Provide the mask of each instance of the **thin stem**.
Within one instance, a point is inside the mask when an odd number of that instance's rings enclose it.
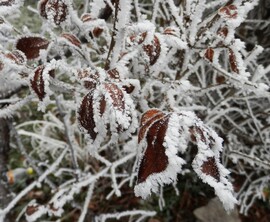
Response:
[[[75,150],[73,145],[72,140],[70,133],[69,126],[69,122],[68,117],[63,110],[62,105],[61,107],[60,101],[58,97],[55,97],[56,104],[64,125],[66,140],[67,138],[67,143],[69,147],[71,154],[73,166],[74,170],[75,168],[76,174],[76,178],[78,181],[78,175],[77,175],[79,167],[78,164],[77,159],[75,154]]]
[[[119,8],[119,0],[116,0],[115,3],[115,15],[113,27],[113,31],[112,33],[110,45],[109,50],[105,64],[105,70],[108,70],[110,66],[110,61],[109,59],[115,44],[115,38],[117,30],[116,27],[117,20]]]

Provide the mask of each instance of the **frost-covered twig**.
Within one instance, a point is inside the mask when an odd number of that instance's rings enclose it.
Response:
[[[114,218],[118,220],[123,217],[129,216],[141,215],[145,217],[152,217],[156,215],[156,212],[152,211],[135,210],[131,211],[127,211],[119,213],[105,214],[99,216],[95,218],[95,222],[104,222],[108,219],[114,219]]]
[[[92,183],[91,186],[90,184],[86,195],[85,200],[83,207],[83,210],[82,211],[79,219],[78,222],[84,222],[89,207],[89,204],[91,200],[93,192],[94,186],[95,188],[95,183]]]
[[[61,102],[60,104],[60,100],[57,96],[55,99],[58,110],[60,114],[61,119],[62,118],[65,130],[65,134],[67,141],[68,145],[70,149],[72,160],[73,166],[77,174],[78,173],[80,172],[77,172],[79,169],[78,163],[76,155],[74,145],[73,147],[73,142],[71,137],[72,133],[70,127],[70,121],[68,120],[68,116],[63,110]],[[78,179],[78,175],[76,175],[77,180]]]

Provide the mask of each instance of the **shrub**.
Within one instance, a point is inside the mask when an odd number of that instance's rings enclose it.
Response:
[[[0,58],[1,102],[6,104],[0,111],[0,118],[10,120],[9,129],[15,141],[9,144],[25,158],[23,165],[32,167],[36,173],[22,188],[15,190],[16,194],[7,206],[0,211],[0,218],[4,219],[16,205],[24,204],[19,217],[24,214],[28,221],[34,221],[40,218],[64,217],[64,211],[79,210],[77,221],[84,221],[92,202],[97,199],[108,199],[125,196],[124,190],[135,186],[135,195],[145,198],[152,192],[159,194],[162,203],[163,185],[176,184],[178,175],[189,173],[191,169],[184,164],[189,162],[200,179],[211,186],[227,210],[233,209],[238,198],[241,213],[246,213],[256,198],[266,198],[265,190],[269,181],[269,110],[269,65],[256,62],[264,47],[257,45],[246,47],[246,42],[239,37],[239,28],[258,1],[240,0],[219,1],[203,0],[199,1],[191,0],[184,1],[112,0],[103,1],[41,0],[37,3],[19,0],[0,2]],[[135,217],[139,220],[156,215],[154,211],[142,209],[128,210],[124,207],[120,212],[101,210],[90,216],[96,221],[104,221],[110,218]],[[32,191],[49,189],[43,199],[33,198],[21,199]],[[228,178],[230,169],[234,178]],[[234,181],[236,194],[230,180]],[[243,26],[241,33],[249,29]],[[197,146],[197,152],[192,151]]]

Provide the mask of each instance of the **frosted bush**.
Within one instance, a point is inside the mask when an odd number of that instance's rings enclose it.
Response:
[[[0,210],[0,221],[4,219],[27,193],[32,190],[50,187],[46,203],[31,199],[18,216],[18,221],[24,215],[27,221],[36,221],[42,218],[63,218],[69,206],[80,211],[79,221],[84,221],[87,215],[88,207],[101,192],[106,192],[106,199],[125,195],[122,190],[126,186],[134,187],[134,195],[146,198],[153,192],[162,197],[162,189],[165,185],[177,183],[177,178],[184,173],[184,166],[191,157],[191,167],[198,177],[213,188],[226,210],[231,211],[238,202],[241,212],[246,214],[256,198],[267,198],[262,194],[269,184],[269,119],[265,118],[269,113],[269,77],[270,67],[258,63],[257,59],[264,49],[257,44],[249,51],[244,41],[237,37],[237,28],[243,23],[258,1],[239,0],[219,1],[206,0],[200,1],[189,0],[185,1],[113,0],[102,1],[42,0],[33,3],[7,0],[0,2],[0,102],[7,104],[0,109],[0,118],[15,118],[11,130],[16,142],[11,144],[25,157],[25,166],[32,166],[36,172],[33,182],[18,192],[7,207]],[[155,215],[154,211],[135,209],[130,211],[97,213],[93,220],[98,221],[114,218],[130,217],[139,221]],[[38,32],[32,31],[30,24],[20,24],[19,12],[24,17],[25,10],[41,23]],[[239,189],[233,190],[234,175],[246,175],[246,180]],[[26,107],[30,111],[24,121],[18,118]],[[197,146],[197,153],[193,157],[190,149]],[[247,185],[252,173],[256,180]],[[37,110],[43,113],[36,119]],[[256,166],[256,170],[250,172],[250,167]],[[37,109],[33,111],[33,104],[37,104]],[[238,163],[244,166],[240,170]]]

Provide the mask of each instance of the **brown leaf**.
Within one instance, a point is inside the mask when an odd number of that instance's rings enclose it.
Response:
[[[228,27],[224,26],[225,27],[220,28],[217,33],[219,35],[222,37],[227,37],[229,30],[228,32]]]
[[[81,46],[81,42],[75,35],[68,33],[62,33],[61,36],[62,37],[64,38],[73,45],[80,48]]]
[[[155,173],[159,173],[163,171],[167,168],[168,162],[168,158],[165,152],[165,148],[163,145],[164,140],[168,125],[170,115],[166,115],[156,121],[151,125],[150,125],[146,135],[147,146],[142,159],[139,166],[138,175],[138,179],[137,183],[141,183],[145,181],[147,177]]]
[[[208,156],[207,161],[205,161],[202,165],[202,172],[206,174],[207,175],[209,175],[216,179],[218,181],[220,181],[220,173],[218,167],[216,163],[215,157],[209,157]]]
[[[88,132],[94,141],[97,135],[97,134],[94,129],[95,129],[96,125],[94,119],[93,101],[93,97],[92,92],[90,92],[84,97],[78,112],[78,120],[81,126],[85,128]]]
[[[41,101],[43,100],[46,94],[44,87],[44,82],[43,77],[42,75],[45,67],[43,66],[45,65],[40,65],[42,66],[38,66],[34,72],[34,76],[33,79],[30,79],[31,86],[32,88],[38,96]]]
[[[219,14],[220,14],[225,17],[228,18],[236,18],[238,14],[237,9],[238,8],[234,5],[230,4],[220,8],[219,10]]]
[[[152,44],[144,45],[143,48],[146,53],[149,57],[150,63],[150,65],[154,65],[159,57],[160,56],[161,48],[159,40],[155,35],[153,41],[153,43]]]
[[[78,113],[78,120],[81,126],[86,129],[93,140],[95,140],[97,135],[97,132],[94,130],[96,126],[94,118],[94,111],[93,107],[94,103],[93,98],[93,90],[87,94],[83,99],[80,107]]]
[[[48,0],[40,0],[39,3],[38,7],[40,15],[45,18],[47,18],[46,7],[46,3],[47,5]]]
[[[40,37],[37,37],[32,36],[28,37],[23,37],[18,40],[15,46],[15,48],[21,51],[25,54],[26,58],[30,60],[38,58],[41,49],[47,49],[48,45],[49,45],[49,41],[44,38]]]
[[[133,92],[135,88],[135,86],[131,84],[127,84],[129,85],[125,85],[121,87],[129,94]]]
[[[59,25],[66,20],[69,13],[69,10],[65,0],[42,0],[39,4],[39,11],[41,16],[47,19],[49,14],[51,19],[51,16],[55,25]]]
[[[123,111],[125,107],[124,95],[123,92],[116,84],[112,83],[105,83],[104,85],[106,90],[107,90],[112,100],[112,103],[115,108]]]
[[[6,57],[14,61],[16,64],[21,65],[25,64],[26,60],[26,58],[23,52],[18,50],[15,50],[15,51],[8,53],[5,55]]]
[[[189,129],[191,141],[196,142],[200,141],[199,140],[211,147],[213,146],[214,142],[214,138],[207,133],[205,130],[205,133],[203,128],[200,128],[196,126],[193,126]]]
[[[236,73],[239,73],[239,71],[236,60],[236,57],[232,49],[229,49],[229,59],[231,70]]]
[[[88,22],[95,19],[93,18],[92,17],[90,13],[85,13],[83,14],[82,14],[81,18],[82,22],[85,22],[83,23]]]
[[[40,206],[36,204],[34,205],[28,205],[26,209],[26,214],[30,216],[36,212],[37,210],[38,212],[39,207]]]
[[[216,82],[219,84],[221,84],[225,83],[226,79],[224,76],[220,75],[219,74],[216,78]]]
[[[84,79],[83,84],[85,88],[90,90],[96,88],[97,84],[99,83],[99,79],[100,77],[99,73],[88,69],[79,69],[78,71],[78,75],[79,79],[82,79],[87,78],[87,80],[85,80]]]
[[[92,31],[93,36],[97,38],[102,34],[103,30],[103,29],[99,27],[95,27]]]
[[[161,111],[156,109],[151,109],[144,113],[141,119],[140,128],[138,135],[138,144],[145,136],[145,134],[148,129],[151,125],[152,123],[162,118],[164,118],[165,114]]]
[[[177,38],[177,34],[175,29],[171,27],[168,27],[164,30],[163,34],[168,35],[176,36]]]
[[[211,62],[213,62],[214,50],[212,48],[208,48],[207,50],[206,48],[206,51],[204,55],[204,57],[210,61]]]
[[[141,33],[138,37],[135,35],[130,36],[130,41],[133,42],[138,42],[136,43],[141,44],[145,39],[147,35],[147,32],[142,32],[144,33]]]
[[[113,68],[115,69],[111,69],[107,71],[108,76],[113,79],[118,79],[116,80],[120,79],[119,70],[118,72],[117,68]]]

